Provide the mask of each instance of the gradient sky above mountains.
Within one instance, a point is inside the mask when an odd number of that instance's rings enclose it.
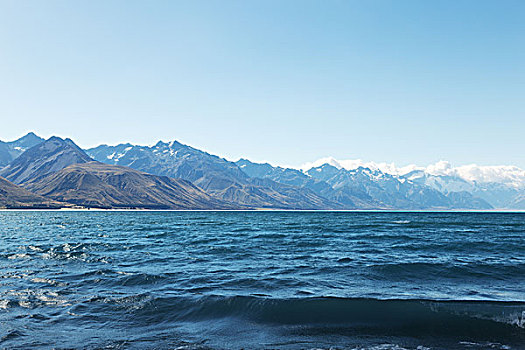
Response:
[[[231,159],[242,157],[282,165],[297,165],[329,155],[340,159],[358,158],[402,164],[429,164],[445,158],[455,164],[512,164],[525,168],[525,19],[525,1],[139,1],[5,1],[0,1],[0,140],[12,140],[31,130],[43,136],[59,135],[73,138],[81,147],[124,142],[151,144],[158,140],[177,140]]]

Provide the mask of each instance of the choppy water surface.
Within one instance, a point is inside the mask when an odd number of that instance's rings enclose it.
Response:
[[[493,213],[197,212],[0,212],[0,348],[234,349],[246,348],[299,349],[330,348],[368,349],[525,349],[525,214]]]

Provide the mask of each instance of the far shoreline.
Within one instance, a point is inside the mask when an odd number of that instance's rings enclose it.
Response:
[[[267,208],[257,209],[146,209],[120,208],[116,209],[94,208],[59,208],[55,209],[45,208],[0,208],[0,212],[255,212],[259,213],[266,212],[288,212],[311,213],[321,212],[326,213],[507,213],[511,214],[514,213],[518,214],[525,213],[525,209],[488,209],[484,210],[476,209],[460,209],[456,210],[452,209],[423,209],[419,210],[397,209],[340,209],[336,210],[330,209],[271,209]]]

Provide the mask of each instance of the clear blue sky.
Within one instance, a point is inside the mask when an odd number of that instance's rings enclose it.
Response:
[[[296,165],[325,156],[393,162],[427,164],[444,158],[459,166],[464,163],[525,165],[525,1],[400,0],[384,1],[244,1],[46,1],[0,0],[0,140],[12,140],[31,130],[45,137],[55,135],[71,137],[82,147],[127,142],[151,144],[158,140],[177,140],[231,159],[243,156],[256,161],[266,160],[276,164]]]

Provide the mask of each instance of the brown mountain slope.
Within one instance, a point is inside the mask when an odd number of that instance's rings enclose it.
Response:
[[[232,204],[218,200],[210,196],[189,182],[184,180],[152,175],[125,167],[93,162],[71,165],[57,172],[24,183],[24,187],[38,194],[57,200],[90,207],[109,208],[136,208],[159,209],[233,209],[237,208]]]
[[[276,182],[269,179],[259,179],[251,178],[234,163],[186,145],[174,141],[169,143],[159,142],[153,147],[124,144],[116,146],[103,145],[87,151],[90,156],[99,161],[109,164],[127,166],[137,170],[160,176],[166,176],[183,179],[189,181],[217,199],[255,208],[294,209],[342,209],[342,206],[323,197],[306,188],[301,188]]]
[[[67,205],[41,196],[30,192],[27,190],[10,182],[5,179],[0,177],[0,208],[16,209],[19,208],[29,209],[34,208],[34,209],[41,208],[59,208]]]

